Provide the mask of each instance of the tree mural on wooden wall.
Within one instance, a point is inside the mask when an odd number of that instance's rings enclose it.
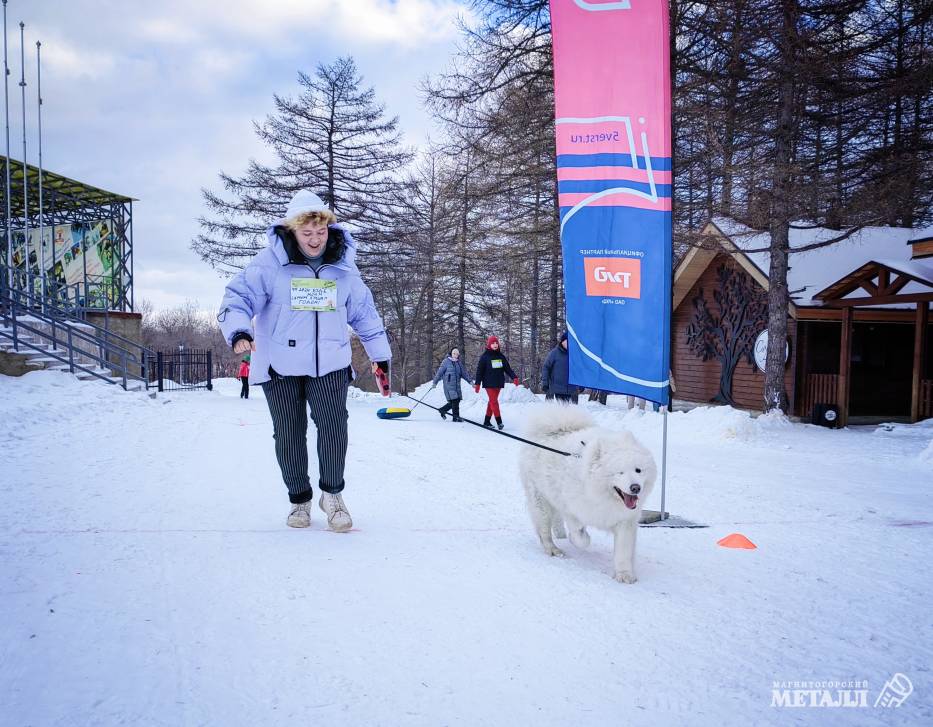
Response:
[[[722,264],[717,271],[718,284],[712,295],[719,311],[712,311],[701,288],[692,301],[693,317],[686,330],[686,339],[691,351],[705,361],[716,359],[720,365],[720,380],[719,391],[712,401],[735,405],[732,393],[733,376],[736,366],[744,357],[748,364],[754,364],[753,344],[759,332],[766,327],[768,306],[765,294],[747,273],[730,265]]]

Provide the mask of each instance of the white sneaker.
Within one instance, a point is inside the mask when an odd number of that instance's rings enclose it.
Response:
[[[305,528],[310,526],[311,522],[311,512],[312,500],[297,504],[292,504],[292,508],[287,519],[287,525],[296,528]]]
[[[322,491],[319,503],[320,508],[327,516],[329,528],[336,532],[346,532],[352,528],[352,519],[343,501],[341,494],[333,494]]]

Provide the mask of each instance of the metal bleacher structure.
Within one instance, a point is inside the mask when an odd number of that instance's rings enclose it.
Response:
[[[154,352],[112,329],[111,318],[133,312],[132,198],[106,191],[0,155],[0,228],[2,232],[2,261],[0,265],[0,355],[6,364],[21,370],[54,369],[73,372],[78,378],[116,384],[127,390],[148,388]],[[6,196],[5,174],[10,173],[10,198]]]

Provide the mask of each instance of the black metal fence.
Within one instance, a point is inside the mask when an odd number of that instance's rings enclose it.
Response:
[[[180,349],[176,351],[158,352],[151,356],[147,367],[150,385],[157,387],[158,392],[181,390],[196,390],[201,389],[212,390],[213,365],[211,350]]]

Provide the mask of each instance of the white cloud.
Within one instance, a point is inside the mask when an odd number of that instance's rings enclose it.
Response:
[[[202,81],[201,85],[208,85],[216,83],[218,76],[231,74],[245,67],[254,56],[252,53],[215,47],[207,47],[195,52],[192,59],[193,77]]]
[[[323,39],[351,45],[367,42],[408,46],[452,38],[456,31],[456,19],[466,9],[455,0],[294,0],[272,0],[259,4],[252,0],[225,0],[219,13],[217,0],[172,0],[148,7],[147,12],[159,13],[141,21],[137,33],[147,40],[173,44],[202,42],[218,36],[249,40],[257,43],[256,49],[274,53],[277,45],[302,45],[311,49]]]
[[[102,48],[89,47],[85,44],[70,39],[64,34],[55,29],[39,28],[37,32],[30,28],[30,35],[42,38],[42,53],[43,71],[48,74],[54,74],[59,77],[75,80],[85,79],[90,80],[97,80],[112,73],[117,65],[117,54]],[[30,52],[27,62],[27,74],[34,69],[35,40],[26,41]]]
[[[453,2],[436,3],[423,0],[400,0],[391,3],[380,0],[366,0],[359,2],[334,3],[340,6],[340,21],[345,32],[358,34],[371,40],[408,46],[425,42],[432,42],[443,39],[452,39],[456,31],[456,19],[464,11],[461,6]]]
[[[144,19],[137,27],[137,33],[140,39],[167,44],[189,44],[200,42],[203,38],[196,28],[177,19],[178,18],[162,17]]]

